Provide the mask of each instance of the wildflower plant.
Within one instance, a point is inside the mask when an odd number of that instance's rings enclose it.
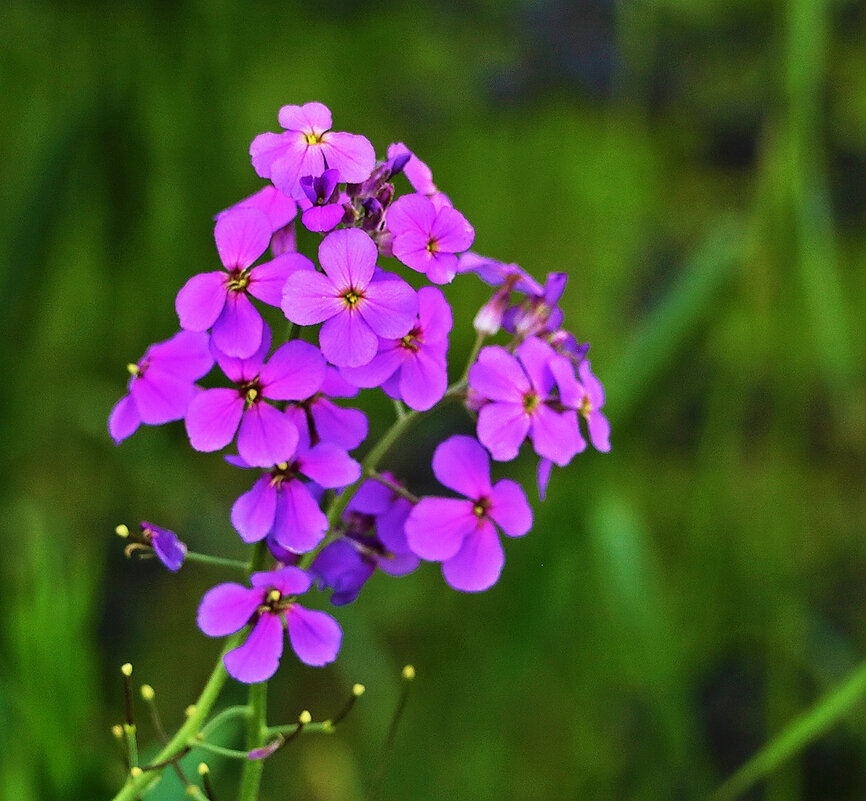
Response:
[[[309,665],[324,666],[337,659],[342,639],[338,608],[362,598],[363,587],[374,575],[406,576],[427,562],[439,563],[445,583],[459,592],[480,592],[496,584],[506,564],[503,540],[525,536],[533,525],[526,489],[511,477],[492,478],[523,449],[538,455],[538,494],[543,500],[553,464],[563,468],[590,443],[599,451],[610,450],[610,427],[603,413],[604,393],[586,358],[588,347],[566,328],[559,301],[566,287],[567,274],[556,271],[542,284],[519,267],[472,253],[476,231],[433,182],[432,170],[402,143],[390,144],[382,161],[364,136],[332,130],[331,112],[322,103],[284,106],[278,114],[283,133],[260,133],[250,147],[253,168],[269,184],[215,216],[214,238],[221,269],[192,276],[176,295],[180,330],[129,367],[129,391],[109,414],[109,432],[118,445],[144,423],[155,425],[183,419],[191,447],[203,452],[222,452],[228,469],[249,469],[252,487],[227,503],[226,526],[251,548],[248,562],[189,551],[174,532],[146,522],[135,535],[123,524],[116,531],[129,539],[128,553],[153,554],[172,572],[199,561],[235,574],[211,588],[200,601],[196,623],[204,636],[226,638],[214,671],[183,725],[150,764],[140,765],[131,701],[119,737],[127,742],[128,777],[116,801],[138,799],[168,767],[181,775],[190,796],[213,796],[207,765],[199,770],[202,787],[186,778],[179,761],[194,748],[243,759],[240,801],[257,799],[264,759],[302,731],[330,731],[346,712],[316,724],[306,712],[294,723],[268,725],[265,691],[283,656],[285,635],[296,658]],[[445,434],[428,468],[444,490],[423,496],[388,463],[416,420],[446,404],[460,404],[475,423],[476,436]],[[455,323],[448,299],[450,284],[476,279],[492,286],[492,295],[474,317],[475,343],[465,360],[450,358],[449,337]],[[369,443],[363,395],[379,388],[393,400],[397,416],[378,441]],[[248,736],[243,751],[217,746],[207,738],[232,716],[246,717]],[[229,678],[250,685],[249,704],[215,712],[220,690]],[[276,342],[257,304],[279,308],[286,319],[286,340]],[[297,224],[322,237],[314,257],[296,252],[294,229]],[[316,589],[328,593],[334,614],[315,610]],[[146,684],[145,700],[153,707],[154,690]],[[197,384],[217,367],[206,389]],[[123,675],[129,694],[131,667]]]

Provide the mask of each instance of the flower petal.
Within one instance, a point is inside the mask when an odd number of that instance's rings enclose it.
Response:
[[[531,390],[531,384],[517,359],[500,346],[488,346],[481,349],[477,362],[471,367],[468,378],[470,387],[484,397],[495,401],[522,402],[523,395]]]
[[[275,400],[303,400],[318,392],[324,379],[326,363],[321,351],[310,343],[300,340],[293,340],[284,344],[274,352],[260,372],[260,378],[263,396]]]
[[[477,440],[469,436],[455,435],[440,443],[435,450],[432,462],[433,471],[437,479],[445,486],[475,501],[491,493],[490,473],[490,464],[488,454]]]
[[[343,292],[349,289],[364,290],[372,278],[378,253],[377,247],[370,237],[358,228],[348,228],[334,231],[326,236],[319,247],[319,256],[320,264],[339,292]]]
[[[530,420],[521,403],[496,402],[485,405],[479,410],[477,432],[479,441],[490,451],[492,458],[498,461],[509,461],[516,458],[520,447],[530,429]]]
[[[328,320],[322,325],[319,334],[320,347],[325,356],[333,365],[341,367],[357,367],[368,363],[376,354],[378,346],[378,338],[364,319],[356,310],[345,309]]]
[[[487,589],[497,582],[504,565],[504,552],[497,532],[492,524],[486,520],[480,529],[467,536],[460,551],[453,557],[442,564],[442,571],[446,581],[453,589],[469,592],[479,592]]]
[[[460,549],[465,537],[475,530],[479,519],[474,515],[471,501],[451,498],[425,497],[413,508],[406,521],[405,528],[408,545],[415,554],[429,561],[438,561],[452,558]]]
[[[281,305],[285,283],[289,276],[299,270],[314,271],[314,265],[308,258],[299,253],[284,253],[265,263],[255,266],[250,272],[250,279],[247,289],[250,294],[269,305],[277,307]]]
[[[425,411],[431,408],[443,397],[447,387],[447,365],[444,356],[438,357],[429,349],[423,347],[403,364],[400,374],[400,393],[402,398],[409,407],[418,411]]]
[[[262,613],[244,644],[228,652],[223,659],[227,672],[238,681],[250,684],[266,681],[272,677],[277,670],[284,645],[283,625],[280,616],[272,613]]]
[[[196,274],[186,282],[177,295],[175,304],[181,327],[183,329],[200,332],[209,329],[218,318],[226,302],[226,286],[227,274],[223,271]]]
[[[142,422],[134,400],[130,395],[124,395],[113,408],[109,416],[108,425],[109,432],[116,445],[133,434]]]
[[[310,410],[315,424],[316,430],[322,440],[332,442],[349,451],[354,449],[366,438],[368,431],[368,423],[366,415],[360,410],[353,408],[343,408],[335,404],[327,398],[319,397],[313,403]]]
[[[495,484],[490,495],[491,504],[488,514],[507,535],[512,537],[521,536],[527,533],[532,525],[532,512],[522,487],[515,481],[508,479],[502,479]]]
[[[142,422],[152,425],[157,425],[183,418],[191,401],[196,393],[196,388],[192,381],[166,372],[155,366],[150,366],[143,375],[132,382],[130,393],[134,400]]]
[[[281,306],[286,317],[291,321],[300,325],[316,324],[328,319],[344,310],[346,306],[345,302],[339,295],[334,283],[326,276],[314,271],[299,270],[288,277],[284,285]]]
[[[219,450],[231,442],[244,412],[244,400],[235,389],[217,388],[202,392],[195,396],[190,403],[185,419],[185,425],[192,447],[197,450],[207,452]]]
[[[226,301],[221,313],[213,325],[212,334],[213,342],[217,349],[229,356],[239,358],[251,357],[261,345],[263,334],[263,321],[261,315],[252,304],[245,292],[229,291],[226,296]]]
[[[366,288],[363,300],[358,305],[359,311],[374,332],[384,338],[398,338],[408,333],[416,321],[418,310],[418,295],[411,286],[401,279],[388,278],[372,281]]]
[[[301,661],[312,666],[321,666],[334,661],[340,649],[342,637],[342,630],[336,620],[326,613],[307,609],[294,603],[287,611],[286,615],[290,644]]]
[[[237,438],[237,446],[240,456],[251,466],[268,467],[289,460],[295,452],[299,434],[296,428],[284,413],[263,401],[253,403],[243,416]]]
[[[356,460],[351,458],[344,449],[333,443],[323,441],[312,447],[300,460],[300,472],[310,478],[321,486],[327,488],[338,488],[347,486],[357,481],[361,474],[361,466]]]
[[[294,553],[306,553],[314,549],[322,540],[328,528],[328,520],[304,483],[296,479],[283,482],[279,495],[273,529],[273,534],[278,544]]]
[[[360,183],[366,180],[372,172],[376,163],[375,150],[370,142],[362,135],[340,132],[329,131],[322,136],[323,151],[329,167],[339,170],[340,182]]]
[[[250,266],[268,247],[272,233],[269,219],[265,213],[255,208],[236,208],[219,215],[215,224],[214,235],[217,249],[224,267],[230,271],[236,268],[243,270]]]
[[[208,637],[226,636],[242,629],[256,610],[263,599],[263,594],[260,590],[248,588],[232,581],[215,586],[206,592],[199,605],[197,615],[197,625]]]
[[[267,535],[273,526],[275,514],[277,492],[271,483],[271,475],[265,474],[256,481],[251,490],[237,498],[231,509],[231,520],[234,527],[244,542],[250,543],[259,541]]]
[[[290,104],[282,106],[278,113],[278,119],[281,126],[288,130],[320,135],[332,128],[332,116],[330,110],[322,102],[312,101],[302,105]]]

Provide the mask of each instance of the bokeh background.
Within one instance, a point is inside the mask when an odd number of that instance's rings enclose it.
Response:
[[[507,566],[497,586],[481,596],[450,592],[433,564],[402,580],[377,577],[339,617],[347,635],[337,664],[317,671],[285,658],[271,693],[271,722],[291,721],[306,707],[319,719],[336,713],[356,680],[368,691],[334,737],[304,737],[268,761],[261,799],[359,800],[378,775],[382,799],[687,799],[701,797],[866,657],[866,474],[862,312],[866,281],[866,12],[855,0],[647,0],[400,2],[9,2],[0,11],[0,235],[3,330],[0,436],[0,797],[6,801],[67,801],[110,797],[123,780],[122,760],[108,730],[124,716],[119,664],[133,661],[136,681],[152,683],[167,727],[174,729],[206,678],[219,647],[194,628],[198,599],[226,572],[190,564],[174,577],[152,562],[125,561],[113,526],[148,519],[178,531],[192,548],[244,555],[227,513],[250,479],[212,455],[191,452],[181,424],[144,429],[115,449],[105,419],[126,385],[124,365],[176,330],[173,296],[192,273],[216,268],[211,216],[259,187],[246,151],[256,133],[275,129],[280,105],[320,99],[332,108],[337,129],[364,133],[382,154],[389,141],[403,140],[433,167],[435,180],[476,227],[475,251],[519,264],[536,275],[567,269],[566,323],[591,346],[592,367],[607,385],[613,453],[586,453],[555,474],[530,536],[507,544]],[[753,792],[752,799],[856,799],[866,795],[866,719],[861,705]],[[488,294],[469,277],[450,293],[458,323],[451,342],[456,361],[471,347],[471,317]],[[424,426],[396,466],[415,470],[462,418],[445,415]],[[390,757],[382,749],[408,661],[419,671]],[[219,799],[233,795],[235,766],[209,758]],[[180,799],[183,790],[168,771],[152,799]],[[532,458],[515,467],[534,498]],[[372,428],[382,431],[390,410],[373,406]],[[157,741],[141,709],[145,755]],[[244,689],[234,684],[225,700],[241,703]],[[239,733],[227,728],[224,743],[239,746]]]

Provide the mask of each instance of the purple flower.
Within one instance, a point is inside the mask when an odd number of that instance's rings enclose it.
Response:
[[[287,628],[291,646],[300,660],[308,665],[321,666],[334,661],[341,646],[342,631],[338,623],[327,613],[307,609],[294,601],[295,596],[305,593],[311,587],[312,577],[299,568],[288,566],[276,571],[254,573],[250,578],[252,589],[233,582],[220,584],[207,592],[199,605],[197,619],[199,628],[208,636],[220,637],[235,633],[252,622],[252,628],[244,644],[228,652],[224,658],[225,669],[237,680],[246,683],[267,681],[276,672],[283,649],[283,627]]]
[[[293,418],[301,435],[294,456],[288,460],[272,467],[256,481],[251,490],[238,498],[232,508],[231,517],[233,525],[245,542],[254,542],[270,535],[278,545],[293,553],[304,553],[314,549],[322,540],[328,528],[328,519],[321,510],[316,496],[307,483],[301,480],[302,475],[312,480],[321,487],[335,489],[344,487],[357,481],[361,473],[360,465],[338,446],[329,442],[320,442],[312,446],[304,432],[304,421]],[[239,466],[248,466],[233,458],[233,463]],[[298,413],[303,419],[303,410],[294,409]]]
[[[316,232],[327,232],[332,230],[342,221],[345,214],[344,203],[348,202],[348,196],[340,193],[338,188],[339,174],[337,170],[331,169],[326,171],[319,177],[307,176],[301,177],[300,184],[306,196],[300,200],[302,211],[302,222],[308,230]]]
[[[257,350],[262,340],[262,318],[249,299],[248,293],[270,305],[279,305],[283,285],[287,277],[297,270],[312,270],[312,264],[301,254],[287,254],[250,269],[250,265],[266,250],[271,238],[271,224],[264,213],[254,208],[240,208],[224,212],[218,217],[214,231],[217,248],[225,270],[194,275],[177,294],[176,307],[182,329],[194,331],[204,331],[212,326],[212,336],[217,349],[230,356],[246,359]]]
[[[426,274],[429,280],[437,284],[449,283],[456,274],[458,262],[456,254],[469,248],[474,240],[474,230],[463,215],[451,206],[441,206],[438,210],[429,197],[417,193],[402,196],[392,204],[387,213],[387,227],[393,235],[392,252],[402,263],[419,272]]]
[[[179,540],[174,532],[154,525],[143,520],[140,525],[142,537],[151,545],[157,558],[172,572],[177,572],[182,565],[187,551],[186,545]]]
[[[515,263],[504,263],[491,258],[483,257],[470,251],[461,255],[459,259],[458,272],[463,273],[470,272],[474,273],[486,283],[492,286],[501,286],[506,283],[510,284],[509,289],[531,295],[540,295],[544,294],[544,288],[530,275]]]
[[[338,170],[342,182],[359,183],[365,180],[373,170],[376,161],[374,148],[365,137],[348,133],[331,131],[332,120],[330,110],[321,103],[312,102],[301,105],[286,105],[280,109],[278,118],[281,126],[286,129],[282,134],[262,133],[253,140],[250,151],[253,166],[260,177],[269,178],[282,193],[299,200],[305,196],[299,180],[304,176],[320,176],[328,168]]]
[[[327,235],[320,245],[319,256],[325,274],[309,271],[296,271],[285,283],[282,307],[287,318],[301,326],[324,322],[319,335],[319,341],[325,357],[336,366],[360,366],[371,361],[378,348],[378,337],[391,338],[404,336],[413,325],[418,308],[418,299],[413,289],[401,279],[385,274],[374,278],[377,249],[370,237],[358,229],[350,228],[335,231]]]
[[[130,436],[142,422],[154,425],[184,418],[189,404],[197,392],[194,382],[209,372],[214,361],[209,349],[209,336],[204,333],[181,331],[170,339],[150,346],[139,362],[127,366],[130,376],[128,384],[129,393],[114,406],[108,421],[109,431],[116,444]]]
[[[247,464],[266,467],[288,460],[294,452],[298,441],[298,431],[287,415],[264,400],[301,400],[317,392],[324,378],[325,362],[319,350],[309,343],[294,339],[278,348],[265,364],[265,357],[270,347],[270,329],[265,325],[261,347],[248,359],[237,359],[215,351],[216,358],[225,375],[237,385],[235,389],[221,388],[206,390],[197,395],[190,404],[185,419],[186,427],[192,447],[200,451],[216,451],[229,444],[238,430],[237,448],[240,455]]]
[[[558,355],[551,362],[551,369],[557,381],[562,404],[577,411],[586,421],[589,437],[596,450],[607,453],[611,450],[610,439],[610,423],[600,409],[604,406],[605,394],[601,383],[591,370],[589,360],[583,358],[577,366],[577,378],[575,377],[573,363],[567,357]]]
[[[380,339],[378,353],[367,365],[360,367],[342,368],[342,375],[356,385],[369,388],[379,386],[391,397],[402,399],[409,407],[421,411],[428,410],[442,398],[447,387],[447,366],[448,334],[452,327],[451,309],[441,291],[434,287],[422,287],[418,292],[419,310],[417,322],[404,337],[396,339]]]
[[[286,227],[296,217],[298,206],[295,200],[285,195],[271,185],[267,185],[260,190],[217,215],[217,220],[221,216],[228,214],[239,208],[252,208],[263,212],[268,218],[272,234]]]
[[[358,409],[341,407],[332,402],[331,397],[355,397],[359,392],[359,388],[342,377],[337,368],[328,364],[320,392],[303,401],[300,405],[308,414],[307,423],[310,430],[318,440],[331,442],[348,451],[353,450],[367,437],[368,423],[366,415]]]
[[[416,192],[429,196],[436,194],[439,190],[433,181],[431,169],[401,142],[390,144],[387,150],[387,156],[390,161],[407,158],[402,167],[403,172]]]
[[[559,400],[552,395],[555,380],[548,363],[557,355],[549,345],[535,338],[527,338],[517,349],[514,356],[498,345],[484,348],[469,373],[469,386],[480,398],[490,400],[480,408],[478,418],[478,438],[496,460],[507,461],[515,458],[524,439],[529,436],[537,453],[563,467],[583,446],[574,411],[557,411],[550,405]]]
[[[517,335],[521,339],[531,335],[542,335],[558,328],[563,320],[563,313],[557,304],[565,288],[567,277],[567,273],[548,273],[543,292],[539,294],[531,294],[519,304],[509,309],[504,316],[503,325],[506,330]]]
[[[344,536],[324,547],[310,567],[310,571],[318,577],[322,586],[332,589],[331,604],[339,606],[353,602],[366,582],[377,568],[396,577],[412,572],[420,561],[409,549],[404,529],[405,522],[412,507],[410,502],[380,482],[370,478],[362,484],[351,501],[343,516]],[[386,479],[394,480],[390,474],[385,474]]]
[[[410,513],[405,525],[408,544],[414,552],[423,559],[442,562],[442,569],[446,582],[455,589],[465,591],[482,591],[493,585],[498,579],[504,564],[504,553],[496,529],[498,525],[509,537],[522,536],[531,528],[532,514],[524,493],[518,483],[504,478],[491,486],[489,457],[483,447],[472,437],[453,436],[438,446],[433,456],[433,471],[440,483],[467,498],[423,497]]]

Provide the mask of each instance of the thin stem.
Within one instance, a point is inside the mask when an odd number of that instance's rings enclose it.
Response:
[[[234,705],[226,708],[216,715],[203,726],[200,732],[202,736],[206,737],[217,729],[224,723],[229,720],[236,717],[246,717],[249,713],[249,707],[246,705]]]
[[[483,332],[478,332],[469,355],[465,368],[458,383],[464,383],[467,381],[469,372],[479,353],[484,341],[487,337],[487,334]]]
[[[249,752],[225,747],[203,741],[193,737],[189,744],[191,749],[200,749],[215,754],[229,758],[238,759],[248,759],[248,753]]]
[[[227,567],[238,569],[245,571],[249,570],[249,564],[243,561],[200,553],[197,552],[187,551],[185,558],[186,561],[191,561],[218,566]]]
[[[246,746],[248,751],[265,746],[267,734],[266,713],[267,681],[250,685],[249,692],[249,713]],[[248,760],[244,765],[239,796],[239,801],[257,801],[264,763],[264,760]]]
[[[154,758],[153,763],[162,763],[170,760],[186,748],[188,742],[196,733],[215,702],[228,676],[223,664],[223,656],[241,643],[243,637],[246,633],[246,628],[226,639],[222,650],[214,668],[203,690],[185,722],[161,751]],[[159,778],[160,774],[158,770],[144,772],[136,776],[130,776],[112,801],[134,801]]]
[[[711,796],[711,801],[729,801],[738,797],[760,780],[766,776],[816,738],[852,708],[866,693],[866,662],[862,662],[837,688],[828,693],[811,708],[785,728],[718,788]]]
[[[417,503],[420,499],[404,487],[374,470],[368,470],[367,476],[381,483],[389,488],[397,494],[413,503]]]
[[[402,401],[398,399],[393,399],[393,403],[395,410],[396,415],[398,419],[401,418],[407,414],[406,407]]]
[[[287,724],[267,727],[266,732],[267,739],[271,739],[275,736],[281,736],[292,735],[301,727],[305,732],[330,734],[334,732],[334,727],[330,720],[314,722],[304,725],[297,723]]]

